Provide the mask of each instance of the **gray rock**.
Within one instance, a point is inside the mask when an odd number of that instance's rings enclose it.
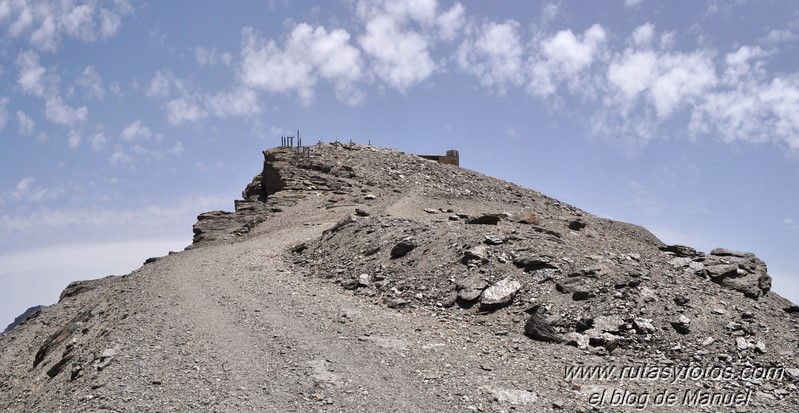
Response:
[[[424,211],[425,212],[429,214],[438,214],[440,211],[436,209],[430,208],[425,208]]]
[[[513,263],[518,267],[522,268],[526,272],[530,272],[538,270],[547,268],[552,269],[556,269],[551,263],[551,259],[547,257],[529,256],[527,257],[522,257],[514,259]]]
[[[359,286],[366,287],[370,285],[371,283],[371,278],[370,274],[364,273],[363,273],[358,276],[358,282]]]
[[[501,218],[499,214],[485,214],[475,217],[471,218],[467,220],[467,224],[472,224],[493,225],[497,225]]]
[[[370,193],[364,196],[365,201],[366,200],[373,200],[377,198],[378,197],[374,194]]]
[[[687,246],[681,245],[669,245],[667,246],[661,247],[661,250],[673,253],[679,257],[693,257],[697,255],[697,251],[693,248]]]
[[[477,245],[464,252],[464,256],[461,261],[463,264],[467,264],[470,262],[483,262],[487,261],[487,247],[484,245]]]
[[[669,262],[672,266],[676,268],[680,268],[688,266],[693,262],[692,258],[688,257],[674,257],[676,258],[672,258]]]
[[[583,301],[596,297],[596,296],[592,291],[582,288],[578,289],[576,289],[572,294],[572,299],[575,301]]]
[[[509,277],[499,281],[493,285],[482,291],[480,302],[481,309],[492,309],[506,306],[511,303],[515,295],[521,287],[521,283]]]
[[[713,280],[719,277],[735,277],[739,276],[738,269],[739,269],[737,264],[717,264],[719,265],[706,266],[704,269],[705,273]]]
[[[653,334],[656,330],[652,323],[652,320],[643,318],[635,318],[633,322],[633,326],[639,334]]]
[[[593,319],[592,329],[600,332],[604,332],[616,334],[620,334],[621,330],[625,324],[624,320],[620,316],[614,315],[606,316],[598,316]]]
[[[545,268],[530,272],[530,275],[533,281],[540,283],[551,280],[557,273],[557,270],[549,268]]]
[[[386,305],[390,308],[400,308],[406,306],[409,302],[408,300],[401,298],[394,298],[386,300]]]
[[[343,289],[349,290],[353,290],[357,289],[362,286],[358,279],[352,278],[341,281],[341,285]]]
[[[568,223],[568,226],[571,230],[578,231],[586,227],[586,225],[587,225],[585,221],[579,218],[574,220],[573,220]]]
[[[719,256],[727,256],[743,258],[751,258],[756,255],[750,252],[745,252],[735,251],[724,248],[716,248],[710,251],[710,255]]]
[[[751,345],[745,338],[741,337],[736,337],[735,342],[736,347],[739,351],[743,351],[748,349],[752,346]]]
[[[742,324],[738,323],[738,322],[731,321],[725,325],[725,328],[732,331],[737,331],[742,329]]]
[[[589,345],[589,337],[585,335],[581,334],[577,332],[569,332],[563,335],[563,342],[568,345],[574,346],[580,349],[587,349]]]
[[[673,300],[677,305],[682,306],[686,305],[690,300],[689,298],[681,294],[676,294],[673,299]]]
[[[691,261],[689,264],[689,268],[694,271],[697,272],[704,270],[705,266],[704,263],[696,261]]]
[[[484,243],[490,245],[499,245],[503,243],[504,241],[503,239],[495,236],[487,235],[483,238],[485,238]]]
[[[356,208],[355,211],[356,215],[359,216],[365,217],[370,216],[370,213],[362,209]]]
[[[681,334],[686,334],[690,333],[690,329],[691,319],[684,315],[680,315],[677,320],[671,323],[671,324],[676,331]]]
[[[478,276],[476,275],[471,275],[459,281],[456,287],[458,291],[457,298],[464,301],[469,302],[473,301],[480,297],[483,292],[488,286],[487,282]]]
[[[508,403],[513,406],[520,405],[524,405],[534,403],[538,400],[538,396],[534,393],[524,390],[499,388],[493,387],[486,387],[485,389],[490,393],[497,402],[504,403]]]
[[[540,341],[547,342],[560,343],[562,340],[553,327],[547,323],[544,318],[536,314],[532,314],[525,324],[524,329],[525,334],[531,338]]]
[[[761,341],[757,341],[755,345],[754,346],[755,351],[761,354],[765,354],[766,352],[766,344]]]
[[[390,253],[392,259],[400,258],[406,255],[411,251],[417,246],[413,241],[407,240],[403,240],[397,244],[393,247]]]

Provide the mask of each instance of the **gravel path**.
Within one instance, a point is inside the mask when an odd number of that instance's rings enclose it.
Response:
[[[318,236],[328,224],[285,229],[240,243],[203,248],[172,255],[142,269],[135,279],[136,300],[130,303],[136,316],[122,320],[118,330],[133,340],[118,343],[117,361],[107,367],[108,382],[93,392],[94,405],[117,411],[319,411],[469,411],[491,400],[491,389],[502,384],[493,380],[491,353],[483,347],[483,340],[471,340],[469,336],[483,337],[472,325],[470,334],[457,334],[458,326],[467,329],[465,323],[379,308],[345,293],[335,286],[300,276],[279,258],[285,247]],[[511,344],[509,339],[488,333],[489,337]],[[494,387],[475,390],[489,384]]]

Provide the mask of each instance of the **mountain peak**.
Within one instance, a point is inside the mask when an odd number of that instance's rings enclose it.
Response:
[[[668,406],[671,411],[717,410],[722,406],[755,411],[789,411],[797,404],[796,307],[772,291],[766,264],[753,254],[720,248],[704,253],[688,246],[667,245],[641,226],[602,218],[527,188],[459,167],[451,152],[441,156],[419,156],[367,145],[337,143],[266,149],[262,171],[247,185],[233,210],[202,213],[194,227],[194,243],[184,251],[153,259],[129,275],[70,285],[58,304],[43,309],[26,323],[0,337],[0,407],[7,411],[102,409],[116,411],[184,410],[221,411],[446,411],[477,410],[580,411]]]

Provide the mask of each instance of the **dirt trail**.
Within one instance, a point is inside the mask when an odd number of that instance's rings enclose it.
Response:
[[[121,346],[120,353],[133,358],[143,357],[152,361],[132,363],[144,367],[133,375],[123,370],[128,363],[109,366],[110,373],[119,374],[125,386],[109,387],[97,392],[114,410],[131,411],[146,409],[184,411],[188,408],[224,411],[307,411],[327,407],[335,411],[439,411],[446,406],[468,405],[469,395],[458,393],[456,384],[447,390],[436,384],[436,374],[424,373],[431,365],[440,364],[443,349],[451,344],[435,340],[434,335],[443,332],[435,320],[378,308],[341,292],[337,287],[302,277],[290,270],[280,257],[283,250],[292,244],[318,236],[327,225],[283,229],[269,236],[262,236],[240,243],[190,251],[168,257],[138,276],[140,294],[145,297],[154,327],[139,331],[140,347]],[[114,404],[132,393],[148,396],[139,406]],[[180,402],[163,398],[161,394],[182,394]]]

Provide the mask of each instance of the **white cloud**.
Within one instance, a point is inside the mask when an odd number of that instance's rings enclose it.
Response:
[[[179,140],[170,150],[169,148],[168,153],[175,156],[180,157],[185,151],[184,145]]]
[[[68,148],[70,149],[74,149],[78,147],[81,143],[82,142],[82,138],[79,132],[74,130],[69,132],[68,139],[67,144],[68,142]]]
[[[360,101],[362,94],[355,84],[362,75],[362,62],[359,50],[349,44],[350,34],[341,28],[329,32],[322,26],[314,27],[301,22],[294,27],[282,48],[273,40],[266,42],[251,28],[244,28],[243,33],[241,79],[245,85],[272,93],[296,94],[302,104],[309,105],[314,98],[314,89],[319,78],[332,82],[338,99],[347,103],[355,104]]]
[[[613,136],[616,140],[637,146],[657,136],[657,132],[663,123],[675,118],[674,114],[688,112],[704,101],[706,95],[712,92],[719,82],[713,52],[709,50],[682,51],[671,51],[669,41],[655,42],[657,36],[653,27],[649,22],[636,28],[626,41],[627,45],[623,50],[610,54],[603,77],[595,79],[595,86],[602,91],[601,105],[591,117],[591,127],[594,132],[602,135]]]
[[[1,11],[11,22],[9,29],[9,34],[13,39],[29,34],[28,41],[39,50],[53,52],[58,48],[63,37],[70,37],[87,42],[93,42],[100,38],[108,38],[115,35],[121,24],[121,16],[131,13],[133,9],[126,0],[116,0],[110,3],[101,3],[92,0],[86,1],[72,1],[44,0],[35,2],[23,1],[3,1]]]
[[[146,94],[148,97],[162,99],[171,95],[172,86],[175,81],[174,77],[170,71],[160,71],[159,69],[151,80]]]
[[[771,30],[764,36],[758,41],[765,46],[776,46],[782,43],[795,41],[799,39],[799,35],[798,35],[787,29],[780,30],[776,29]]]
[[[443,40],[450,41],[455,39],[465,24],[466,20],[464,7],[459,3],[455,3],[449,10],[440,14],[437,18],[437,22],[439,33],[439,37]]]
[[[703,95],[714,87],[717,81],[714,64],[710,55],[702,52],[682,53],[659,53],[649,49],[644,50],[628,49],[623,54],[613,59],[608,67],[607,76],[610,86],[617,91],[623,106],[628,107],[636,104],[639,96],[643,94],[655,108],[658,117],[664,119],[681,106],[699,101]]]
[[[624,0],[624,6],[630,8],[635,7],[639,5],[644,1],[642,0]]]
[[[133,164],[133,158],[125,153],[122,149],[116,149],[109,158],[109,162],[113,165],[121,165],[125,166]]]
[[[561,31],[550,37],[545,38],[539,41],[540,55],[532,60],[531,79],[527,90],[534,95],[545,97],[555,93],[559,83],[566,82],[573,88],[584,82],[581,76],[583,71],[591,66],[606,41],[606,32],[602,26],[595,24],[586,30],[579,39],[570,29]]]
[[[57,96],[55,97],[47,97],[45,105],[45,115],[46,119],[54,123],[69,126],[85,121],[88,114],[88,110],[86,106],[75,108],[69,106],[63,103],[61,98]]]
[[[379,15],[384,15],[401,23],[413,20],[424,23],[430,24],[434,22],[436,17],[437,0],[359,0],[356,6],[356,14],[365,19]]]
[[[93,151],[98,151],[103,149],[107,141],[107,140],[103,132],[98,132],[93,134],[89,139]]]
[[[174,125],[178,125],[187,122],[196,122],[206,117],[207,113],[200,105],[200,104],[190,97],[186,96],[168,101],[166,106],[167,110],[167,118],[170,123]]]
[[[625,100],[634,100],[640,94],[649,88],[652,84],[657,75],[658,69],[658,56],[654,51],[648,50],[632,52],[625,55],[612,61],[608,67],[607,78],[611,86],[617,88]]]
[[[6,125],[8,120],[8,116],[7,105],[10,99],[6,97],[0,97],[0,132],[4,129]]]
[[[94,41],[96,37],[93,19],[94,17],[95,9],[93,5],[85,4],[77,5],[62,16],[60,24],[65,32],[71,36],[82,40],[86,42]]]
[[[15,201],[38,203],[44,201],[56,199],[64,193],[64,189],[60,186],[52,187],[43,187],[34,185],[35,179],[29,176],[22,179],[16,184],[14,189],[8,193],[8,198]]]
[[[144,140],[149,140],[154,137],[153,133],[148,127],[143,124],[141,120],[135,120],[124,129],[120,134],[120,138],[125,141]]]
[[[221,64],[225,66],[230,66],[232,62],[232,55],[229,53],[219,53],[214,49],[209,49],[202,47],[197,47],[195,50],[195,57],[197,62],[202,66],[215,66]]]
[[[82,74],[78,79],[77,83],[84,88],[86,95],[90,98],[101,100],[104,98],[106,92],[103,86],[101,78],[94,67],[95,66],[87,66],[82,73]]]
[[[370,60],[370,69],[375,76],[389,86],[403,93],[427,79],[440,68],[431,56],[431,49],[437,42],[454,40],[466,22],[464,8],[460,3],[456,3],[448,10],[442,13],[437,10],[438,4],[437,0],[379,0],[375,1],[361,0],[356,3],[356,15],[365,24],[365,33],[358,37],[358,42]]]
[[[547,2],[542,7],[541,16],[542,14],[541,20],[545,23],[550,22],[556,18],[560,11],[559,7],[556,3],[552,2]]]
[[[108,38],[113,37],[121,26],[121,15],[113,12],[107,9],[101,9],[99,19],[100,17],[100,33],[103,38]],[[128,14],[133,9],[129,7],[122,11],[122,14]]]
[[[124,97],[124,93],[121,88],[118,82],[112,82],[110,86],[109,85],[109,89],[112,94],[113,95],[118,98]]]
[[[241,88],[227,93],[219,93],[205,97],[206,105],[213,114],[219,118],[242,116],[249,116],[259,114],[261,110],[258,101],[257,95],[251,88]]]
[[[17,82],[25,92],[37,96],[43,96],[45,92],[44,76],[46,71],[39,63],[39,55],[33,51],[28,51],[20,54],[16,59],[16,63],[19,68],[19,76]]]
[[[430,77],[436,69],[436,65],[430,56],[428,49],[429,44],[426,38],[421,34],[403,27],[394,19],[386,15],[380,15],[369,20],[366,26],[366,33],[359,37],[359,43],[364,50],[373,60],[373,69],[378,77],[401,93],[405,93],[409,88]]]
[[[19,181],[15,187],[16,191],[12,193],[12,199],[21,199],[25,193],[27,193],[35,179],[32,177],[26,177]]]
[[[632,33],[631,38],[633,45],[640,47],[646,47],[650,46],[652,41],[654,37],[654,27],[651,23],[647,23],[637,27]]]
[[[497,91],[500,95],[505,94],[508,88],[520,85],[524,82],[523,67],[523,49],[518,31],[520,23],[510,20],[503,23],[489,23],[481,27],[475,39],[467,39],[462,43],[457,52],[457,61],[461,69],[476,76],[484,87]]]
[[[138,205],[128,205],[122,208],[79,208],[61,207],[57,209],[43,208],[34,212],[18,216],[4,215],[0,216],[0,242],[8,240],[20,235],[33,236],[37,235],[51,239],[57,235],[62,238],[65,234],[98,235],[116,234],[122,236],[145,235],[155,233],[161,233],[166,230],[182,233],[196,221],[197,214],[204,211],[231,207],[234,194],[223,195],[205,195],[185,196],[162,203],[149,203]],[[31,178],[23,194],[32,194],[37,188],[31,184],[34,180]]]
[[[743,46],[725,57],[725,72],[720,86],[706,95],[703,102],[694,109],[689,129],[693,135],[710,134],[718,136],[728,142],[740,141],[755,143],[771,142],[785,145],[792,150],[799,150],[799,78],[796,74],[775,76],[770,78],[764,68],[763,60],[770,54],[759,48]]]
[[[714,65],[710,56],[700,51],[688,54],[680,53],[664,55],[660,57],[660,71],[650,87],[650,93],[659,117],[668,117],[675,109],[684,104],[691,104],[700,100],[706,92],[712,88],[717,81]]]
[[[186,91],[180,96],[171,100],[166,103],[167,120],[172,124],[177,125],[188,122],[193,123],[203,120],[210,116],[221,118],[234,117],[250,117],[261,113],[261,109],[257,94],[251,87],[241,86],[233,90],[211,94],[190,93]]]
[[[21,110],[18,110],[16,113],[18,125],[18,133],[21,135],[28,135],[32,134],[35,128],[35,124],[34,120]]]

